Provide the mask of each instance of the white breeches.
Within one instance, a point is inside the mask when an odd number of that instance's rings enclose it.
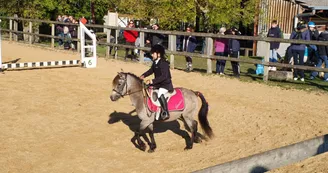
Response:
[[[161,97],[162,93],[164,96],[167,92],[168,94],[168,90],[164,88],[159,88],[158,95],[158,97]]]

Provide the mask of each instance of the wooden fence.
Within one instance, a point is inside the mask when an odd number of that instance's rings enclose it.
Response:
[[[297,65],[293,65],[278,63],[269,62],[269,54],[270,42],[274,42],[291,43],[321,45],[328,46],[328,42],[316,41],[293,40],[277,38],[270,38],[258,36],[257,37],[251,36],[222,35],[208,33],[192,33],[175,31],[153,30],[144,29],[136,28],[125,28],[113,26],[101,25],[86,25],[87,27],[94,28],[104,28],[108,29],[107,36],[107,42],[97,42],[97,44],[107,46],[106,56],[109,56],[109,52],[110,46],[118,47],[140,49],[140,62],[143,63],[144,61],[144,55],[143,51],[149,51],[150,48],[144,47],[145,33],[158,33],[170,36],[169,37],[168,48],[167,52],[170,56],[171,68],[174,68],[174,55],[181,55],[186,56],[199,57],[203,58],[207,60],[207,73],[212,73],[212,60],[222,60],[246,63],[253,64],[260,64],[264,65],[264,71],[263,80],[267,82],[269,73],[268,66],[281,67],[295,69],[309,70],[313,71],[322,72],[328,72],[328,69],[305,66]],[[18,41],[17,34],[24,34],[29,35],[29,43],[32,44],[32,37],[35,36],[51,38],[51,47],[54,48],[55,39],[61,38],[55,35],[55,25],[58,24],[69,25],[73,25],[77,27],[79,33],[79,26],[76,24],[65,23],[53,21],[40,20],[36,19],[29,19],[14,17],[6,17],[0,16],[0,19],[7,20],[9,21],[9,29],[1,29],[2,31],[9,32],[9,41]],[[232,38],[240,40],[245,40],[262,41],[268,51],[264,57],[264,62],[258,60],[254,60],[231,58],[226,57],[222,56],[213,56],[213,38],[226,38],[230,39]],[[206,42],[205,54],[181,52],[176,51],[176,36],[188,36],[191,35],[205,38]],[[122,44],[118,44],[118,34],[120,30],[135,30],[139,32],[140,40],[140,47],[131,46]],[[51,35],[42,34],[38,34],[32,33],[33,22],[36,23],[45,23],[51,25]],[[29,22],[29,32],[18,31],[18,21]],[[110,30],[115,30],[115,43],[110,43]],[[76,39],[72,39],[72,41],[77,41],[78,43],[77,49],[80,53],[80,42],[79,37]],[[117,58],[117,51],[114,57]]]

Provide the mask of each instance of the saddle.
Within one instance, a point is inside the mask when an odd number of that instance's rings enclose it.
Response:
[[[185,104],[183,95],[181,89],[177,89],[176,87],[171,93],[169,92],[163,96],[166,98],[166,99],[168,103],[168,111],[183,111],[185,107]],[[161,106],[158,100],[158,89],[155,89],[151,87],[149,88],[148,89],[149,97],[147,97],[147,101],[146,99],[148,109],[152,112],[159,112]]]

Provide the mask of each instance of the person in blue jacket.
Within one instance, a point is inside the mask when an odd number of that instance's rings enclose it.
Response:
[[[276,38],[281,38],[281,31],[276,20],[273,20],[271,23],[271,27],[268,32],[267,37]],[[270,56],[269,61],[272,62],[278,62],[277,50],[279,49],[280,43],[278,42],[270,42]],[[275,67],[269,67],[269,70],[275,70]]]
[[[294,65],[304,65],[304,57],[306,46],[307,45],[303,44],[292,43],[291,45],[291,49],[293,57]],[[310,33],[305,24],[304,21],[300,21],[297,25],[297,28],[292,33],[290,37],[290,39],[301,40],[310,40]],[[294,79],[295,81],[298,80],[298,76],[299,76],[301,81],[304,81],[304,70],[302,70],[294,69]]]
[[[316,67],[321,68],[322,64],[325,63],[325,68],[328,68],[328,46],[319,45],[318,47],[317,45],[319,57],[318,62],[316,65]],[[327,23],[323,31],[319,34],[318,39],[320,41],[324,41],[328,42],[328,23]],[[313,80],[317,75],[318,77],[318,72],[315,72],[315,71],[311,73],[310,79]],[[324,73],[324,81],[327,82],[328,82],[328,73]]]
[[[234,39],[229,39],[228,47],[229,51],[229,56],[232,58],[238,58],[239,60],[240,50],[240,42],[238,40]],[[239,62],[237,62],[231,61],[232,68],[234,76],[238,78],[240,77],[240,67]],[[240,35],[240,33],[237,28],[233,27],[232,27],[228,33],[234,35]]]
[[[197,45],[197,41],[195,36],[184,36],[183,43],[183,51],[190,52],[190,53],[194,52],[195,49]],[[188,71],[192,71],[192,57],[190,56],[185,56],[187,64],[186,62],[186,70]],[[186,32],[193,32],[193,27],[191,26],[189,26],[186,28]]]

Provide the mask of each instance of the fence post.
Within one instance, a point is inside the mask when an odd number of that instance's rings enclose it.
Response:
[[[10,29],[9,36],[9,41],[11,42],[13,39],[13,33],[10,31],[13,30],[13,21],[11,18],[9,21],[9,31]]]
[[[172,51],[176,51],[176,35],[169,35],[169,50]],[[170,65],[171,69],[172,69],[176,68],[174,66],[174,58],[175,58],[173,54],[171,52],[170,57]]]
[[[211,38],[206,38],[206,53],[208,57],[207,60],[207,73],[212,73],[212,60],[209,58],[213,53],[212,54],[213,50],[213,39]]]
[[[106,39],[107,43],[110,43],[111,39],[111,29],[106,29],[107,33],[107,38],[106,36],[107,41]],[[110,57],[110,47],[111,46],[107,45],[106,51],[105,55],[107,59],[108,58]]]
[[[81,51],[81,33],[80,35],[81,29],[79,24],[77,27],[78,36],[77,37],[78,41],[77,42],[77,52],[80,53]]]
[[[266,51],[265,50],[266,54],[265,52],[264,62],[269,62],[270,53],[269,49],[270,51],[270,42],[264,42],[264,47]],[[269,75],[269,71],[268,66],[264,66],[264,72],[263,79],[265,82],[268,81]]]
[[[33,25],[32,22],[29,22],[29,33],[32,34],[32,33],[33,27],[32,29]],[[29,44],[32,44],[32,37],[34,36],[30,35],[29,36]]]
[[[145,40],[145,36],[144,38],[145,34],[144,32],[140,32],[140,40],[139,38],[140,43],[141,44],[139,44],[142,49],[144,46]],[[140,63],[144,63],[144,51],[142,50],[138,51],[140,52],[139,59]]]
[[[16,13],[14,16],[15,20],[14,21],[14,31],[18,31],[18,23],[16,18],[18,17]],[[19,33],[15,32],[14,35],[14,41],[16,41],[17,43],[18,39],[18,35],[17,34]]]
[[[51,35],[54,36],[55,36],[55,24],[51,24]],[[53,38],[51,38],[51,48],[54,48],[55,39]],[[79,34],[78,33],[78,35],[79,35]]]

